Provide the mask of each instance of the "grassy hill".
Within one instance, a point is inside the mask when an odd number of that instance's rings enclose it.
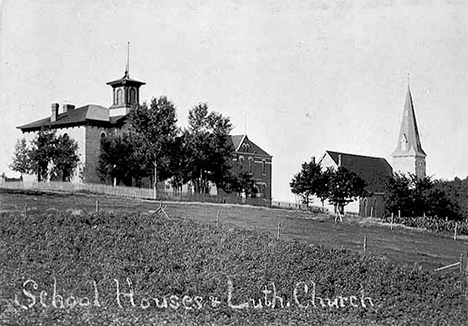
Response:
[[[47,194],[21,194],[1,193],[0,256],[0,324],[117,325],[187,324],[192,325],[408,325],[466,325],[468,321],[466,301],[460,296],[458,279],[455,273],[434,273],[397,264],[388,259],[364,256],[357,252],[295,241],[275,239],[267,229],[269,214],[300,214],[275,210],[223,207],[221,228],[213,225],[219,205],[172,205],[167,208],[170,218],[149,212],[150,208],[155,209],[156,204],[99,197],[101,213],[86,213],[94,209],[96,197]],[[245,212],[255,212],[251,218],[258,218],[255,231],[241,227]],[[329,223],[310,220],[302,213],[301,219],[288,218],[281,221],[311,222],[314,227]],[[190,215],[206,223],[186,219],[184,215]],[[24,202],[30,209],[24,215]],[[369,228],[349,225],[364,230]]]

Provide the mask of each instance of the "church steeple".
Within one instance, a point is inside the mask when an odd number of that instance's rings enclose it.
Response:
[[[127,53],[127,57],[124,75],[123,77],[117,80],[106,83],[113,88],[113,104],[109,109],[109,113],[110,117],[116,116],[120,116],[128,114],[132,106],[139,103],[139,88],[146,83],[129,78],[129,44],[128,42]]]
[[[425,177],[426,173],[426,164],[425,159],[427,155],[422,148],[421,142],[416,119],[412,96],[408,81],[408,87],[407,92],[397,145],[396,148],[392,154],[394,169],[396,172],[407,173],[413,173],[419,178]]]

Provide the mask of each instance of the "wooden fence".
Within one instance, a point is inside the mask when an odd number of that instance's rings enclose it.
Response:
[[[77,192],[86,192],[127,197],[146,199],[155,199],[153,188],[142,188],[122,186],[115,186],[103,184],[79,183],[75,183],[54,181],[50,182],[24,181],[15,181],[13,182],[0,182],[0,188],[10,189],[25,190],[54,191]],[[306,207],[303,205],[298,205],[293,203],[277,202],[272,201],[262,198],[247,198],[235,195],[215,195],[184,192],[177,194],[171,191],[167,191],[164,187],[158,188],[156,200],[195,202],[200,202],[232,204],[241,204],[257,206],[310,210],[319,210],[322,208],[316,207]]]

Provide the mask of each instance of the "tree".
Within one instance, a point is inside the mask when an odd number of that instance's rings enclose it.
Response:
[[[386,190],[385,195],[385,206],[388,213],[392,213],[397,214],[397,212],[404,216],[408,216],[412,214],[412,199],[413,197],[410,189],[411,185],[412,179],[404,174],[399,173],[395,173],[393,177],[389,177],[385,185]]]
[[[366,185],[365,181],[355,173],[349,170],[342,166],[341,166],[331,175],[328,189],[329,193],[328,198],[330,202],[335,206],[335,208],[339,213],[344,214],[344,207],[349,203],[360,198],[364,197],[368,194],[365,189]]]
[[[310,162],[306,162],[302,164],[301,171],[295,175],[290,183],[291,191],[295,194],[300,196],[303,202],[307,207],[312,201],[312,196],[328,197],[326,189],[327,187],[327,183],[324,178],[320,164],[315,163],[314,158]]]
[[[179,129],[176,124],[177,120],[175,108],[174,104],[163,95],[157,99],[153,98],[149,106],[146,103],[132,107],[128,116],[129,132],[131,136],[134,151],[133,155],[136,164],[140,164],[146,170],[146,174],[153,177],[155,196],[157,191],[156,187],[158,181],[166,179],[171,176],[171,167],[172,157],[175,151],[174,145]]]
[[[56,138],[55,131],[50,130],[46,129],[41,129],[33,141],[31,145],[30,156],[31,171],[37,175],[38,181],[46,180],[49,176],[49,166],[52,162],[56,153]]]
[[[209,112],[207,104],[202,103],[196,106],[189,111],[189,127],[185,129],[183,134],[184,140],[183,150],[185,156],[186,168],[184,172],[184,182],[190,181],[194,184],[195,192],[200,193],[208,193],[210,182],[214,184],[219,188],[227,188],[229,176],[231,172],[231,157],[234,150],[232,143],[229,138],[229,133],[232,129],[232,125],[229,118],[222,115],[216,112]]]
[[[450,194],[451,188],[443,181],[435,181],[430,177],[419,178],[414,174],[402,174],[396,173],[393,177],[389,179],[386,185],[386,207],[387,213],[401,214],[403,216],[421,216],[425,215],[442,217],[446,217],[452,219],[460,219],[463,215],[461,207],[456,198]]]
[[[226,176],[221,186],[223,190],[227,193],[237,193],[239,194],[244,193],[246,197],[250,197],[252,198],[256,197],[257,190],[255,186],[255,182],[253,178],[251,173],[244,171],[239,173],[235,173],[231,170],[230,175]]]
[[[21,173],[36,173],[38,181],[48,180],[46,179],[55,180],[70,181],[76,169],[79,162],[79,157],[77,153],[78,145],[76,141],[72,139],[66,134],[57,137],[55,130],[45,129],[41,129],[32,141],[29,149],[24,139],[18,141],[15,151],[15,155],[13,159],[12,169]]]
[[[28,147],[26,139],[22,138],[16,142],[14,155],[13,157],[13,161],[10,167],[13,171],[19,172],[22,176],[24,174],[28,174],[31,170],[31,163],[29,155],[30,150]]]
[[[101,140],[101,150],[99,158],[98,173],[102,181],[110,181],[116,184],[122,182],[126,185],[130,186],[132,183],[132,179],[134,167],[141,166],[137,164],[135,165],[133,161],[133,145],[130,136],[125,133],[121,135],[103,137]]]
[[[78,164],[80,160],[77,153],[78,149],[78,143],[66,134],[60,136],[54,140],[55,149],[52,161],[53,165],[54,165],[51,171],[51,180],[70,181]]]

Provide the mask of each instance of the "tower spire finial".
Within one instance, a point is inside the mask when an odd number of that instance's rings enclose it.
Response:
[[[129,56],[130,46],[130,42],[127,42],[127,58],[125,70],[125,76],[128,77],[129,77]]]

